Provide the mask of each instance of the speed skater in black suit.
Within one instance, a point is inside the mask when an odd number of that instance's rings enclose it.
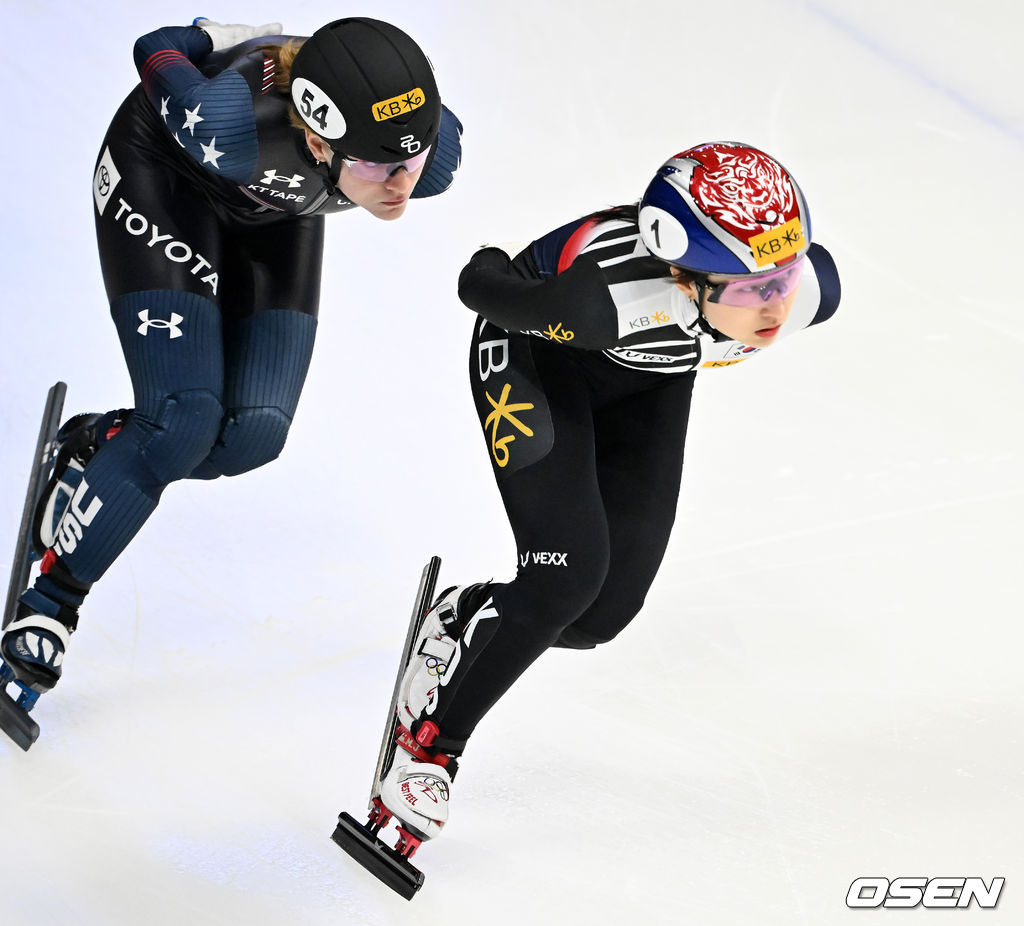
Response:
[[[821,244],[811,243],[811,222],[804,196],[789,171],[766,153],[743,143],[719,142],[686,149],[663,164],[637,204],[604,210],[546,234],[513,258],[493,246],[476,252],[460,276],[459,296],[477,314],[469,363],[472,388],[490,459],[516,542],[519,563],[514,581],[477,583],[444,591],[427,615],[397,693],[398,747],[380,785],[380,801],[417,840],[435,837],[447,821],[453,774],[476,725],[528,667],[550,647],[588,649],[612,641],[640,611],[662,561],[675,516],[694,377],[746,361],[791,333],[830,319],[838,305],[841,287],[833,260]]]

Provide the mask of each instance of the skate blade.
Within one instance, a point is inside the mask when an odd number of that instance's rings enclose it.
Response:
[[[22,750],[27,751],[38,738],[40,731],[38,724],[22,708],[18,707],[14,699],[4,690],[0,688],[0,727]]]
[[[382,882],[406,899],[410,901],[423,883],[424,875],[392,848],[379,839],[347,813],[342,812],[331,839],[356,861]]]

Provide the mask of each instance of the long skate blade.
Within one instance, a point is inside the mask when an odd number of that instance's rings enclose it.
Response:
[[[432,602],[441,563],[440,558],[434,555],[423,568],[398,669],[375,771],[371,788],[369,808],[372,809],[374,798],[379,797],[381,780],[393,750],[397,726],[396,715],[397,702],[406,666],[411,656],[411,651],[423,622],[426,612]]]
[[[15,701],[4,689],[0,689],[0,727],[22,750],[27,751],[38,738],[40,731],[39,727],[26,711],[16,705]]]
[[[364,868],[386,885],[406,899],[410,901],[423,883],[424,875],[394,849],[383,842],[347,813],[341,812],[337,826],[332,835],[331,839]]]
[[[15,550],[11,565],[11,570],[2,623],[4,628],[13,620],[17,607],[18,596],[27,588],[32,562],[31,525],[39,495],[43,490],[52,468],[54,454],[52,444],[59,427],[67,386],[62,382],[58,382],[49,389],[37,439],[36,448],[26,492]]]

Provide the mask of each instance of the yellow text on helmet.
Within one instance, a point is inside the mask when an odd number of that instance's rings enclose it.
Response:
[[[800,251],[806,244],[801,222],[799,218],[795,218],[784,224],[752,237],[749,240],[755,263],[759,267],[775,263]]]
[[[408,92],[373,104],[372,110],[375,121],[380,122],[412,111],[422,106],[426,100],[424,92],[421,88],[416,88]]]

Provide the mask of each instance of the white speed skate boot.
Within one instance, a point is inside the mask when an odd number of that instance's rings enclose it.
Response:
[[[447,589],[426,615],[403,678],[397,703],[398,722],[416,735],[420,724],[430,719],[436,707],[440,689],[450,681],[456,671],[464,650],[472,644],[477,625],[482,621],[499,618],[499,613],[489,596],[489,582]]]
[[[431,753],[417,743],[407,729],[400,727],[392,763],[381,783],[379,799],[383,806],[401,822],[399,852],[410,856],[416,845],[437,836],[447,821],[452,780],[457,768],[457,761],[452,757],[442,753]]]
[[[457,770],[457,759],[446,750],[452,749],[431,717],[437,704],[439,691],[452,676],[480,620],[499,617],[488,593],[489,585],[485,583],[451,588],[444,592],[426,615],[400,686],[396,707],[398,727],[393,758],[381,781],[380,800],[386,809],[403,823],[403,829],[418,841],[436,837],[447,822],[452,781]]]

